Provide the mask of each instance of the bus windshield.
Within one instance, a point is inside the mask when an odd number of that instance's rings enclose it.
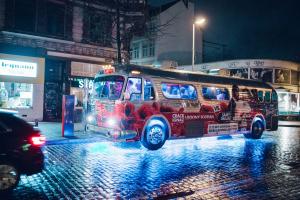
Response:
[[[124,80],[125,80],[123,76],[102,76],[104,77],[100,77],[96,78],[94,82],[95,94],[97,98],[113,100],[116,100],[120,98],[122,91],[123,86],[124,84]]]

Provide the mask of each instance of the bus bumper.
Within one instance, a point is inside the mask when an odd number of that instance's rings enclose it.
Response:
[[[128,130],[118,130],[110,128],[96,126],[91,124],[87,124],[86,126],[86,130],[95,132],[105,137],[116,140],[126,140],[135,138],[137,136],[137,132],[136,131]]]

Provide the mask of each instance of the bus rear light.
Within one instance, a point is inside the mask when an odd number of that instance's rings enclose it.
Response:
[[[44,136],[32,136],[30,139],[30,140],[32,144],[32,145],[36,146],[40,146],[45,144],[46,140],[46,137]]]

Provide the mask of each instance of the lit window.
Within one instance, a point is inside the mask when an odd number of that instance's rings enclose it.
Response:
[[[155,98],[155,94],[153,85],[151,81],[149,80],[145,80],[144,83],[144,99],[145,101],[154,100]]]
[[[166,83],[162,83],[161,87],[163,94],[166,98],[175,99],[186,99],[193,100],[197,99],[197,93],[195,87],[191,85],[185,84],[180,84]]]
[[[128,78],[125,94],[125,98],[126,100],[135,101],[141,100],[142,95],[142,83],[141,78],[135,78],[131,77],[133,78]]]
[[[227,88],[223,88],[209,87],[202,87],[202,94],[204,98],[204,99],[209,100],[229,100],[229,93]]]
[[[0,108],[32,108],[33,90],[33,84],[21,83],[1,82],[0,83]]]
[[[149,56],[151,57],[155,55],[155,45],[153,41],[149,43]]]

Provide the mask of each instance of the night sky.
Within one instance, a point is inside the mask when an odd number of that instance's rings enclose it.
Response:
[[[207,41],[224,44],[226,45],[223,59],[237,59],[258,58],[263,58],[291,60],[300,62],[300,0],[196,0],[196,12],[203,15],[207,18],[208,22],[204,30],[204,39]],[[163,2],[169,2],[172,0],[150,0],[151,3],[158,5]]]

